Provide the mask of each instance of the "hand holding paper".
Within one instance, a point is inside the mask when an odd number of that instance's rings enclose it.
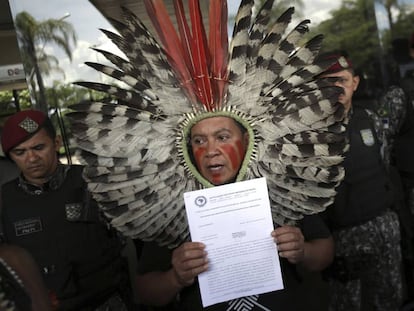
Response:
[[[205,251],[205,246],[203,243],[195,242],[186,242],[176,249],[174,251],[172,257],[172,264],[175,277],[179,286],[182,287],[188,286],[194,283],[194,278],[201,273],[207,270],[208,266],[207,254]]]
[[[209,263],[209,267],[207,271],[199,275],[199,282],[203,305],[205,306],[245,296],[259,294],[283,288],[277,249],[271,235],[273,225],[265,178],[261,178],[185,193],[184,197],[192,240],[205,243]]]

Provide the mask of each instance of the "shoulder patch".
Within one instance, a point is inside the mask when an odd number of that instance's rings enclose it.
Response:
[[[367,128],[369,129],[364,129],[360,130],[360,134],[363,142],[366,146],[373,146],[375,143],[374,135],[373,134],[371,130],[371,129]]]

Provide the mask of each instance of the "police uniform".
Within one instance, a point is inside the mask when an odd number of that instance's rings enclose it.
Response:
[[[385,95],[383,99],[380,112],[383,112],[381,116],[389,121],[390,126],[385,131],[390,145],[391,161],[392,168],[394,169],[400,182],[399,205],[399,217],[401,226],[402,242],[402,252],[405,272],[406,300],[414,301],[414,160],[414,115],[412,89],[406,90],[406,94],[401,88],[396,87],[392,87]]]
[[[381,145],[375,129],[375,123],[366,110],[354,105],[351,111],[349,122],[347,126],[350,148],[345,157],[344,165],[346,174],[344,180],[339,187],[334,205],[327,209],[328,220],[335,240],[335,259],[327,274],[329,278],[331,290],[333,294],[331,298],[331,310],[339,311],[376,309],[386,311],[398,310],[402,300],[401,254],[400,243],[400,229],[397,215],[392,209],[394,201],[393,188],[388,176],[381,154]]]
[[[42,188],[29,184],[21,177],[7,183],[2,188],[2,214],[3,237],[5,242],[21,246],[31,253],[42,271],[46,286],[50,291],[51,296],[57,299],[60,310],[94,310],[103,304],[115,304],[119,299],[117,292],[125,274],[122,259],[120,254],[122,245],[120,240],[100,219],[97,206],[89,199],[85,183],[82,178],[82,166],[75,166],[58,165],[56,172],[49,181]],[[121,300],[118,307],[104,310],[126,310]]]

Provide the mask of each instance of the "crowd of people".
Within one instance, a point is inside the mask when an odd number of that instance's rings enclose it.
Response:
[[[125,253],[127,238],[113,228],[90,193],[82,174],[84,166],[59,163],[61,139],[47,114],[36,110],[22,110],[9,117],[1,130],[1,144],[4,156],[0,174],[0,218],[1,228],[0,265],[0,306],[13,310],[63,310],[92,311],[175,310],[179,311],[216,310],[237,310],[230,301],[203,308],[197,277],[209,269],[209,260],[205,244],[198,241],[187,241],[172,249],[151,241],[134,240],[138,270],[131,272]],[[322,278],[310,286],[321,287],[317,310],[344,311],[398,311],[414,300],[414,172],[413,163],[414,100],[406,89],[392,85],[380,98],[365,100],[354,98],[361,80],[348,54],[334,51],[319,56],[333,61],[329,68],[315,77],[343,89],[338,101],[343,105],[347,117],[344,123],[349,148],[344,155],[345,176],[337,189],[334,202],[322,213],[304,216],[296,225],[277,225],[269,234],[273,238],[280,260],[284,289],[254,296],[246,310],[310,310],[313,304],[306,292],[310,290],[303,270],[315,272]],[[215,186],[235,182],[249,147],[249,133],[234,117],[214,115],[200,120],[191,127],[188,144],[191,159],[202,177]]]

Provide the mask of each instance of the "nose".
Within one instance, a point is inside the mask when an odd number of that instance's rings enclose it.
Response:
[[[219,152],[217,148],[217,144],[216,144],[215,140],[212,139],[208,141],[206,149],[207,149],[207,155],[208,157],[212,157],[218,154]]]
[[[38,156],[35,150],[34,150],[28,149],[30,150],[27,150],[26,154],[27,160],[31,162],[35,161],[38,157]]]

